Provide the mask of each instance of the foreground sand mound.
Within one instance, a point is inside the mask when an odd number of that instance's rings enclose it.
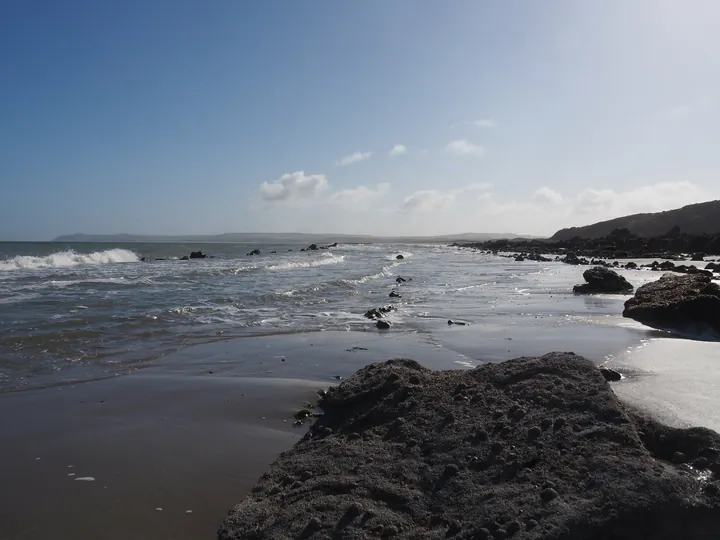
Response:
[[[324,398],[321,404],[325,414],[294,448],[280,456],[249,496],[231,512],[219,531],[219,539],[313,539],[416,538],[621,539],[720,538],[720,500],[717,475],[720,435],[705,429],[676,430],[661,426],[624,409],[594,364],[570,353],[552,353],[542,357],[517,359],[466,371],[433,372],[410,360],[394,360],[365,367]]]

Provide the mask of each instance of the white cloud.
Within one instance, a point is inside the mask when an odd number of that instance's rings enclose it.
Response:
[[[298,172],[284,174],[278,179],[271,182],[265,182],[261,183],[259,189],[261,198],[267,201],[275,202],[308,199],[315,197],[324,191],[329,186],[325,175],[320,174],[306,175],[303,170]]]
[[[401,144],[397,144],[392,147],[392,148],[389,153],[389,156],[392,157],[398,156],[406,153],[407,152],[407,148],[405,145]]]
[[[336,162],[336,166],[345,166],[362,161],[369,159],[372,155],[372,152],[355,152],[355,153],[345,156]]]
[[[448,153],[461,156],[472,156],[481,157],[485,155],[485,150],[483,146],[472,143],[467,140],[464,139],[452,141],[446,145],[445,149]]]
[[[558,205],[562,204],[564,200],[562,195],[558,192],[546,186],[535,191],[533,195],[533,200],[539,203],[545,204],[549,204]]]
[[[455,201],[455,195],[437,190],[421,190],[405,198],[400,208],[400,212],[426,211],[435,211],[445,209]]]
[[[359,186],[355,188],[343,190],[335,193],[330,197],[331,202],[349,206],[360,205],[380,197],[388,192],[390,187],[390,183],[380,183],[374,189],[364,186]]]
[[[491,118],[484,118],[486,119],[482,119],[474,121],[474,125],[480,128],[493,128],[497,125],[495,121]]]
[[[702,189],[688,181],[677,181],[643,186],[623,192],[618,192],[608,189],[601,189],[585,188],[576,198],[573,205],[573,212],[579,215],[600,216],[605,220],[630,214],[668,210],[697,202],[706,198],[706,195]],[[588,220],[588,224],[593,222]]]

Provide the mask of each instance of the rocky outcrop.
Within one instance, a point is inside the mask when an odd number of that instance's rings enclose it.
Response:
[[[314,251],[319,249],[317,245],[316,244],[312,244],[306,248],[309,250]]]
[[[622,407],[598,369],[589,361],[569,353],[553,353],[542,357],[517,359],[464,371],[433,372],[410,360],[394,360],[365,367],[323,398],[320,405],[324,413],[292,450],[283,453],[258,482],[249,496],[231,511],[218,532],[219,540],[301,538],[312,539],[436,539],[607,540],[717,538],[720,527],[720,504],[717,475],[702,480],[694,469],[672,463],[676,453],[706,469],[717,464],[720,435],[705,429],[680,430],[658,425]]]
[[[189,256],[189,259],[202,259],[207,257],[208,256],[201,251],[197,251],[195,252],[191,252]]]
[[[258,249],[253,249],[251,252],[247,253],[247,256],[256,256],[261,254],[260,250]]]
[[[623,316],[633,319],[653,328],[703,334],[710,330],[720,337],[720,287],[705,273],[697,273],[684,276],[665,274],[657,281],[649,283],[638,288],[634,297],[626,301]]]
[[[389,294],[389,297],[392,298],[401,298],[401,295],[395,291],[391,291]]]
[[[405,257],[401,254],[399,254],[396,256],[396,260],[403,260],[404,258]]]
[[[382,320],[378,320],[376,323],[376,327],[379,329],[390,329],[391,325],[392,324],[388,321]]]
[[[625,278],[614,271],[604,267],[596,267],[587,270],[582,274],[587,283],[580,285],[576,285],[573,289],[574,293],[583,294],[610,293],[627,293],[633,290],[633,286]]]

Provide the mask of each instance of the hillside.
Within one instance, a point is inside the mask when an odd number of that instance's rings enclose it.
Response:
[[[607,236],[614,230],[626,228],[636,236],[647,238],[663,236],[675,227],[679,227],[680,232],[692,235],[713,235],[720,234],[720,200],[717,200],[685,206],[674,210],[655,213],[636,214],[601,222],[586,226],[561,229],[551,237],[552,241],[567,240],[574,237],[589,238],[599,238]]]
[[[502,238],[518,238],[517,234],[483,233],[464,233],[452,235],[434,236],[383,236],[332,234],[281,233],[227,233],[215,235],[143,235],[121,234],[78,234],[59,236],[51,241],[56,242],[133,243],[244,243],[289,244],[331,243],[333,242],[348,243],[441,243],[453,241],[484,241]]]

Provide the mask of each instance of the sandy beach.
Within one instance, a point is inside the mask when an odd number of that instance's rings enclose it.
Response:
[[[305,433],[306,427],[294,427],[294,412],[317,397],[317,391],[339,382],[367,364],[397,357],[413,358],[430,369],[468,369],[484,363],[555,349],[575,350],[598,364],[608,362],[628,376],[614,387],[620,397],[677,424],[720,427],[715,380],[701,376],[711,359],[714,344],[657,337],[658,333],[631,322],[621,327],[605,316],[564,336],[562,327],[525,325],[505,335],[481,326],[453,327],[434,335],[363,332],[318,332],[237,339],[195,346],[164,357],[128,375],[77,384],[0,394],[0,431],[5,436],[0,451],[0,483],[3,487],[3,502],[0,506],[0,535],[1,539],[152,538],[213,538],[226,512],[242,499],[280,452],[288,449]],[[652,346],[663,353],[659,363]],[[626,351],[613,356],[609,351]]]

